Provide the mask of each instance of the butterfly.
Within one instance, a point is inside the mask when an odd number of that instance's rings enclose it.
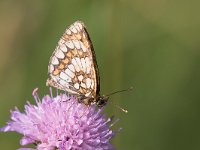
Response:
[[[46,82],[47,86],[52,86],[56,88],[67,92],[78,97],[79,102],[86,104],[84,105],[89,105],[94,103],[100,107],[105,106],[108,100],[108,96],[100,96],[100,82],[99,71],[94,50],[93,45],[89,36],[88,32],[84,23],[80,21],[77,21],[71,25],[67,28],[62,36],[59,41],[51,57],[49,62],[48,71],[49,77]]]

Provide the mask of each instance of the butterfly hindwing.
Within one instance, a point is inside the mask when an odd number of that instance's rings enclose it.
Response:
[[[90,97],[95,99],[96,95],[99,94],[100,88],[99,79],[98,68],[94,51],[93,46],[85,26],[82,22],[78,21],[67,28],[65,32],[59,41],[57,46],[50,59],[49,63],[48,72],[50,77],[47,81],[47,85],[53,86],[57,88],[65,91],[71,94],[75,94],[82,95],[86,97]]]

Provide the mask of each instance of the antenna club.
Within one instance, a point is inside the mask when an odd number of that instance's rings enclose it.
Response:
[[[128,113],[128,111],[126,110],[123,111],[126,113]]]
[[[125,113],[127,114],[128,112],[128,110],[124,109],[119,106],[114,104],[111,102],[110,103],[110,104],[119,109]]]
[[[117,107],[120,109],[125,113],[127,114],[128,112],[129,111],[120,107]]]

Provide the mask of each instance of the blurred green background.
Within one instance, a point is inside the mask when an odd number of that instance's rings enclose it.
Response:
[[[60,37],[63,33],[65,28],[77,20],[81,20],[85,23],[87,27],[94,45],[101,76],[101,93],[106,94],[113,91],[126,88],[130,86],[134,86],[134,92],[130,92],[113,95],[110,99],[113,103],[129,110],[128,114],[123,113],[118,109],[110,105],[105,109],[108,116],[114,115],[121,120],[115,125],[115,129],[121,127],[124,129],[112,140],[113,144],[119,150],[200,150],[200,144],[200,53],[200,8],[200,1],[196,0],[149,0],[75,0],[71,1],[63,0],[56,1],[56,0],[43,1],[39,0],[29,1],[0,0],[0,7],[0,115],[0,127],[4,126],[9,119],[9,110],[17,106],[23,111],[23,106],[27,100],[35,103],[31,95],[32,91],[35,87],[39,87],[39,93],[41,97],[49,92],[49,88],[45,86],[47,76],[47,68],[49,59]],[[13,132],[7,133],[0,133],[0,143],[1,149],[12,150],[16,149],[20,147],[19,142],[21,135]]]

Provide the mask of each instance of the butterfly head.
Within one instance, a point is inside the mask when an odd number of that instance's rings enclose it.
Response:
[[[96,101],[98,101],[96,103],[98,107],[102,107],[106,105],[108,101],[109,97],[104,95],[102,96],[98,96]]]

